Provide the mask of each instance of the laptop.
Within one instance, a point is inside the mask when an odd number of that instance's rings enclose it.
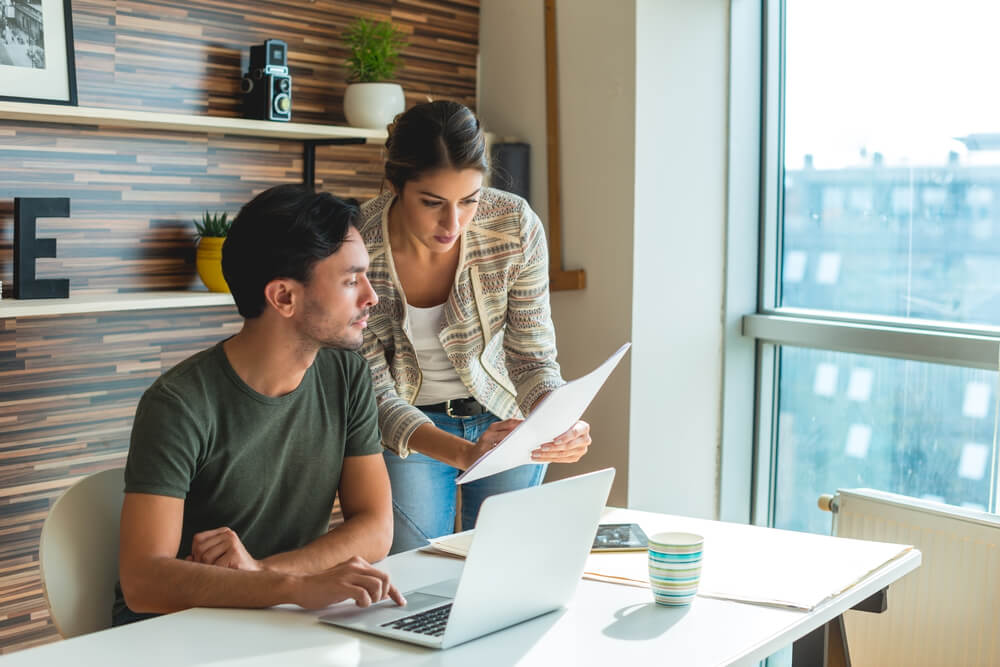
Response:
[[[347,604],[319,618],[324,623],[439,649],[448,648],[562,608],[570,600],[582,575],[613,480],[614,468],[607,469],[487,498],[482,505],[461,577],[442,581],[404,593],[408,604],[402,608],[387,600],[363,609]]]

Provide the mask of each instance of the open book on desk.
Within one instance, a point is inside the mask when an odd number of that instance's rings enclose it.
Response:
[[[455,480],[459,484],[472,481],[522,465],[532,463],[531,452],[543,444],[552,440],[568,430],[582,415],[629,348],[631,343],[625,343],[615,353],[592,372],[555,389],[542,400],[527,418],[516,427],[494,448],[484,454]]]

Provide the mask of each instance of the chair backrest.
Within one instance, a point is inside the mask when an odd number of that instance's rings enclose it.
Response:
[[[120,514],[124,496],[124,468],[117,468],[93,474],[78,481],[56,501],[42,527],[39,555],[43,588],[55,626],[64,639],[110,627],[115,584],[118,579],[118,558]]]

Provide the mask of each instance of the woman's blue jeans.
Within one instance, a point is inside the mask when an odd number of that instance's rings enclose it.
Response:
[[[464,531],[473,528],[482,502],[491,495],[541,484],[546,468],[545,464],[529,464],[458,486],[455,481],[461,470],[414,451],[405,459],[386,449],[384,456],[392,488],[394,522],[394,538],[390,553],[396,553],[427,545],[428,539],[454,533],[456,516],[457,492],[462,494],[461,526]],[[490,413],[469,417],[450,417],[443,413],[426,413],[438,428],[473,442],[492,424],[500,419]]]

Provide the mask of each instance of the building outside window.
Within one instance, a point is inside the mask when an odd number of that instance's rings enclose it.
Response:
[[[746,318],[745,329],[764,343],[758,390],[761,428],[757,447],[770,450],[770,467],[755,490],[768,495],[768,524],[798,530],[829,533],[831,516],[816,509],[817,496],[844,488],[869,487],[991,512],[998,509],[998,365],[1000,361],[1000,90],[984,75],[1000,57],[993,27],[1000,23],[1000,5],[966,0],[940,5],[892,0],[827,3],[790,0],[768,4],[765,22],[767,48],[763,192],[759,312]]]

